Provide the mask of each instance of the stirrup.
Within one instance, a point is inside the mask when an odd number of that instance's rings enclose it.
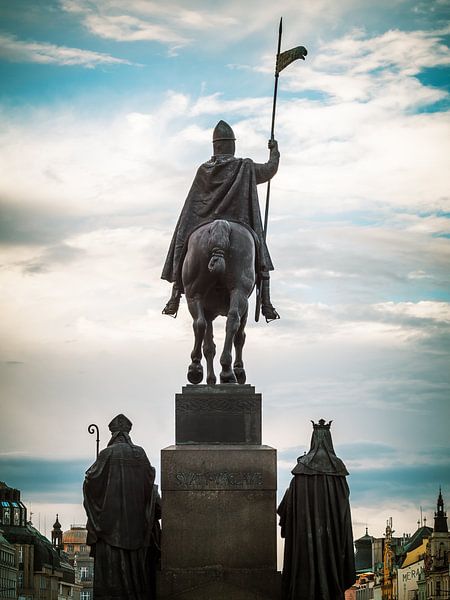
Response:
[[[180,298],[178,297],[179,298],[170,299],[162,311],[162,314],[168,315],[173,317],[174,318],[178,317],[177,316],[178,311],[180,302]]]
[[[280,317],[276,310],[271,303],[263,303],[262,306],[261,311],[265,318],[267,323],[268,323],[275,320],[280,319]]]

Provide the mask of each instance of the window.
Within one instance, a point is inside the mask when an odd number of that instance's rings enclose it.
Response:
[[[23,546],[19,546],[18,557],[19,563],[23,563]]]
[[[80,600],[91,600],[91,593],[88,591],[81,591],[80,596]]]
[[[80,576],[82,580],[85,579],[87,579],[88,575],[88,567],[84,566],[83,566],[81,567],[80,568]]]
[[[21,515],[21,526],[25,526],[26,524],[26,520],[27,512],[26,508],[22,502],[19,502],[20,511]]]
[[[3,523],[9,525],[10,523],[11,517],[10,510],[9,506],[3,506],[8,503],[2,503],[3,507]]]
[[[13,511],[14,526],[19,526],[20,524],[20,509],[18,508],[14,508]]]
[[[24,586],[24,575],[23,571],[19,571],[18,574],[18,586],[19,588],[23,588]]]

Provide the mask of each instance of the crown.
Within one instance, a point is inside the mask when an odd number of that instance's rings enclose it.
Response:
[[[330,420],[327,424],[324,419],[320,419],[318,423],[316,424],[315,422],[311,420],[314,430],[321,429],[325,429],[329,430],[332,422],[332,420]]]

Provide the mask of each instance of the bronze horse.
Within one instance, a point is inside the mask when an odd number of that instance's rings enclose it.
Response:
[[[255,242],[252,234],[244,225],[219,219],[199,227],[190,236],[182,268],[182,281],[189,310],[193,318],[194,336],[195,340],[187,376],[189,381],[195,385],[203,380],[202,353],[202,343],[207,366],[207,384],[216,384],[213,362],[216,350],[213,338],[213,320],[219,315],[226,316],[226,333],[224,345],[220,360],[221,366],[220,383],[245,383],[246,377],[242,359],[242,351],[245,340],[245,328],[248,312],[248,299],[255,285]],[[232,366],[232,343],[235,347],[235,360]]]

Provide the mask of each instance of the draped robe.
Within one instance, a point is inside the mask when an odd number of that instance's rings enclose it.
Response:
[[[352,586],[356,578],[349,495],[349,490],[346,480],[347,471],[343,462],[335,455],[329,430],[315,429],[313,433],[311,448],[308,454],[298,459],[297,465],[292,472],[294,476],[277,511],[280,516],[281,536],[285,538],[284,561],[282,577],[282,600],[344,600],[345,591]]]
[[[200,226],[216,219],[223,219],[237,222],[245,226],[253,232],[256,240],[259,260],[259,270],[270,271],[274,268],[264,237],[256,184],[268,181],[277,172],[279,157],[278,151],[272,151],[269,161],[264,164],[255,163],[249,158],[236,158],[231,155],[220,155],[201,165],[198,170],[185,202],[174,232],[161,277],[170,282],[179,282],[181,267],[189,235]]]
[[[134,600],[155,600],[155,568],[158,558],[160,505],[157,488],[154,484],[155,472],[142,448],[133,444],[128,434],[121,432],[114,434],[107,448],[100,452],[96,461],[87,471],[83,488],[84,504],[88,518],[87,525],[87,544],[91,546],[91,555],[95,557],[94,582],[94,599],[111,600],[125,599]]]

